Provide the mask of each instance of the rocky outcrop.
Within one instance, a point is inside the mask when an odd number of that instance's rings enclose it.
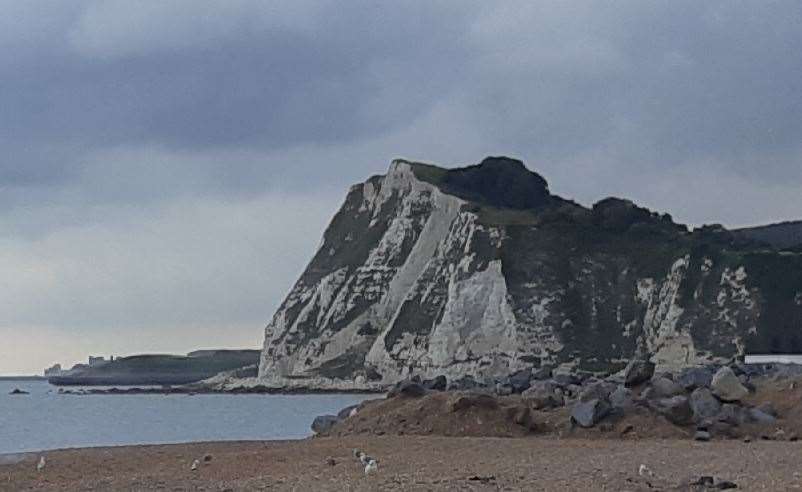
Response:
[[[414,374],[428,380],[442,375],[455,384],[492,380],[515,392],[517,380],[502,380],[514,374],[541,368],[575,371],[616,372],[632,358],[643,358],[661,370],[728,361],[749,349],[758,352],[797,347],[800,342],[796,330],[802,319],[802,254],[776,250],[714,226],[690,232],[666,215],[657,214],[623,199],[609,198],[587,208],[551,194],[545,180],[512,158],[488,158],[479,165],[450,170],[400,159],[393,162],[388,173],[352,187],[326,232],[317,253],[267,326],[258,379],[263,386],[332,389],[385,389]]]

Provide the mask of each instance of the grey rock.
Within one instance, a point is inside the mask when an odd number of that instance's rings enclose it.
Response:
[[[649,361],[638,359],[633,359],[628,364],[624,370],[624,382],[627,387],[631,387],[650,380],[654,374],[655,364]]]
[[[631,408],[633,405],[632,391],[624,386],[620,384],[609,396],[609,400],[613,408],[618,408],[626,410]]]
[[[771,424],[777,421],[776,417],[764,412],[757,408],[751,408],[747,410],[747,414],[750,421],[761,424]]]
[[[704,367],[694,367],[683,370],[679,376],[678,383],[686,389],[686,390],[691,391],[697,388],[709,388],[713,378],[713,371]]]
[[[743,408],[735,404],[730,403],[721,404],[721,408],[715,419],[721,422],[724,422],[734,426],[738,426],[744,423],[746,418]]]
[[[685,396],[675,396],[670,398],[665,398],[656,400],[651,403],[652,408],[662,415],[668,420],[676,425],[687,425],[691,423],[693,419],[693,413],[689,403],[689,399]]]
[[[513,393],[521,393],[530,387],[532,378],[532,373],[531,369],[527,369],[516,372],[509,376],[507,383],[511,386]]]
[[[697,430],[694,436],[694,440],[697,441],[705,442],[710,441],[711,437],[710,433],[706,430]]]
[[[689,401],[693,414],[693,418],[695,422],[700,422],[706,419],[717,417],[721,410],[721,404],[717,398],[715,398],[710,390],[702,387],[694,390],[690,396]]]
[[[499,396],[507,396],[513,394],[514,391],[511,385],[499,382],[500,383],[496,383],[495,389],[495,393]]]
[[[352,405],[344,408],[338,412],[337,417],[338,419],[343,420],[348,418],[358,409],[360,405],[356,404],[357,405]]]
[[[537,410],[560,407],[564,405],[564,400],[562,396],[557,394],[553,391],[543,386],[529,388],[522,395],[525,401],[529,402],[532,407]]]
[[[715,374],[711,383],[711,387],[713,394],[723,401],[731,402],[738,401],[747,396],[748,391],[734,373],[729,367],[722,367]]]
[[[537,380],[546,380],[552,378],[552,368],[545,366],[537,369],[532,372],[532,379]]]
[[[567,387],[571,385],[578,385],[582,382],[576,375],[568,373],[555,373],[552,377],[552,381],[558,385],[563,387]]]
[[[609,403],[603,400],[594,399],[586,402],[579,402],[574,405],[571,410],[571,417],[572,421],[576,422],[579,426],[587,428],[592,427],[608,414],[611,410]]]
[[[399,382],[387,395],[388,398],[399,397],[406,397],[417,398],[425,395],[426,391],[420,382],[413,379]]]
[[[660,398],[665,398],[680,395],[686,393],[683,387],[671,380],[662,376],[653,378],[650,383],[652,388],[653,388],[655,397]]]
[[[756,408],[765,413],[774,417],[778,417],[779,414],[771,402],[764,402],[759,404]]]
[[[586,385],[580,390],[579,397],[580,401],[586,402],[594,399],[603,400],[607,400],[612,392],[616,390],[616,385],[605,381],[597,381]]]
[[[454,391],[459,391],[472,390],[484,386],[480,383],[473,377],[469,375],[467,375],[457,380],[452,380],[448,385],[448,389]]]
[[[312,423],[311,428],[314,432],[318,434],[325,433],[331,430],[332,427],[339,422],[338,416],[332,415],[322,415],[315,418]]]
[[[432,379],[426,380],[423,383],[423,387],[428,390],[437,391],[445,391],[447,388],[447,379],[444,375],[440,375]]]

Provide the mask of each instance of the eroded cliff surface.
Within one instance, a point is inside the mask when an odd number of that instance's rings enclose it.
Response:
[[[617,198],[604,199],[589,209],[551,194],[544,178],[527,170],[520,161],[501,157],[485,159],[480,165],[451,170],[400,160],[394,161],[386,175],[374,177],[352,188],[327,230],[316,254],[267,327],[259,377],[265,384],[347,389],[380,387],[412,374],[493,379],[523,368],[545,365],[600,371],[616,370],[634,355],[649,357],[665,368],[729,359],[745,352],[802,350],[802,254],[771,248],[718,227],[707,227],[691,232],[671,219]]]

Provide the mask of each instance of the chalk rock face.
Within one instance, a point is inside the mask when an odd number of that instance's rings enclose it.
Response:
[[[353,186],[325,233],[319,249],[267,327],[259,372],[260,383],[272,386],[353,389],[385,388],[414,374],[427,380],[442,375],[455,382],[469,376],[479,381],[495,381],[520,371],[540,367],[612,372],[622,369],[630,358],[644,358],[665,369],[725,361],[744,352],[747,344],[766,350],[798,343],[793,328],[802,322],[802,305],[793,301],[802,290],[802,256],[759,247],[718,227],[689,232],[666,215],[655,214],[626,200],[609,198],[589,209],[550,193],[547,182],[516,160],[496,156],[474,166],[451,170],[403,160],[394,160],[387,174]],[[774,282],[774,275],[786,275],[781,285]]]

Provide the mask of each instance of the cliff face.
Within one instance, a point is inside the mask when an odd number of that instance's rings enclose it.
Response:
[[[622,199],[608,198],[588,209],[551,194],[544,179],[510,158],[489,158],[476,166],[453,170],[399,160],[393,162],[388,173],[352,187],[344,203],[326,231],[320,248],[267,327],[258,378],[266,384],[353,388],[382,386],[412,374],[490,379],[527,367],[546,365],[601,371],[615,370],[635,355],[650,357],[663,368],[730,359],[748,348],[754,352],[802,350],[802,255],[791,251],[781,252],[715,227],[689,232],[666,215],[658,215]]]

